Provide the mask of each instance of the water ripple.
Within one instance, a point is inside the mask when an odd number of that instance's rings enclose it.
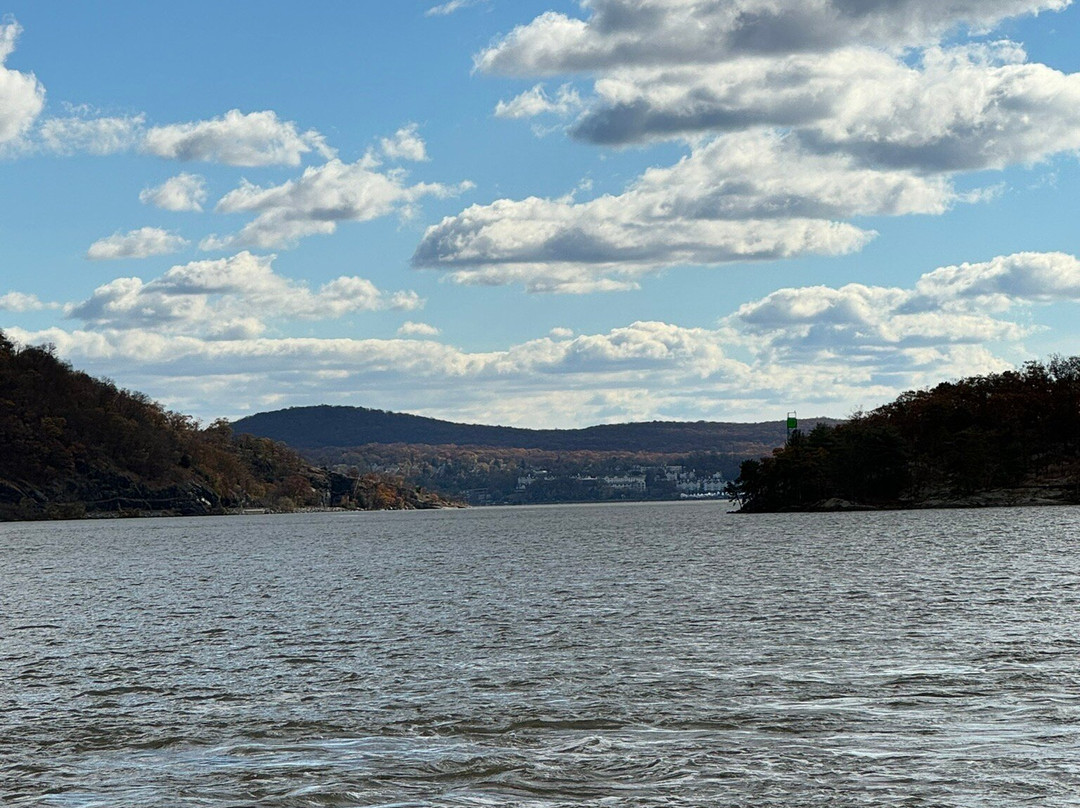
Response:
[[[4,805],[91,808],[95,806],[342,806],[398,808],[445,806],[949,806],[1080,805],[1080,631],[1080,555],[1073,552],[1075,509],[732,517],[710,503],[677,505],[535,508],[405,514],[350,514],[0,526],[0,800]]]

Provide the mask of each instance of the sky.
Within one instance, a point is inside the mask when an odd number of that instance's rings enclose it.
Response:
[[[49,344],[72,365],[205,421],[313,403],[364,406],[467,422],[562,428],[641,420],[763,421],[799,415],[845,417],[944,380],[1001,371],[1030,360],[1080,353],[1080,6],[1063,0],[384,0],[49,3],[0,0],[0,328],[18,344]]]

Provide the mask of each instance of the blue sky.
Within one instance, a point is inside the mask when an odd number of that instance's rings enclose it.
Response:
[[[886,402],[904,390],[1079,350],[1080,236],[1075,225],[1080,135],[1080,10],[1067,0],[597,0],[588,2],[373,0],[362,3],[8,3],[0,17],[0,329],[23,344],[49,343],[75,365],[206,420],[295,405],[354,404],[475,422],[554,427],[644,419],[766,420],[788,412],[841,416]]]

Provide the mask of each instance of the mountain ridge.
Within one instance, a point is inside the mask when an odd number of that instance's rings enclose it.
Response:
[[[649,452],[671,453],[705,451],[741,453],[766,444],[769,448],[784,443],[786,428],[783,420],[749,423],[702,421],[657,421],[605,424],[573,429],[541,429],[461,423],[415,415],[354,406],[316,405],[264,412],[238,419],[231,424],[235,431],[270,438],[302,450],[382,444],[508,448],[556,451]],[[808,424],[837,423],[839,419],[818,417],[803,421]]]

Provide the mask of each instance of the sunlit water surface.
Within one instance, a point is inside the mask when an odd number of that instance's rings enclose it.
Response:
[[[697,503],[0,525],[0,804],[16,806],[928,806],[1080,805],[1080,513],[1074,508],[821,515],[732,516],[719,504]]]

